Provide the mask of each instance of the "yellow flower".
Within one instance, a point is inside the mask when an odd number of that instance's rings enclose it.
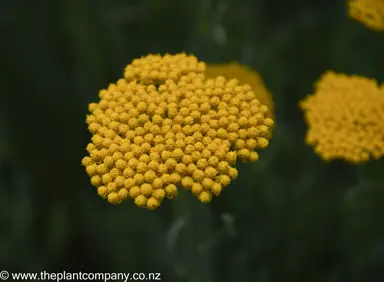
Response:
[[[118,204],[129,198],[133,199],[137,206],[152,210],[158,208],[166,197],[171,199],[177,196],[179,186],[191,191],[202,202],[207,203],[211,201],[212,195],[219,196],[223,188],[238,176],[238,171],[234,168],[237,159],[247,162],[257,161],[258,155],[256,151],[266,148],[269,143],[269,133],[273,123],[270,111],[252,90],[262,93],[267,93],[263,87],[261,80],[251,87],[247,84],[241,85],[238,80],[223,77],[205,78],[205,64],[195,57],[184,54],[176,55],[151,55],[135,60],[126,67],[124,77],[99,92],[100,101],[89,105],[90,114],[85,118],[90,132],[93,136],[87,148],[89,155],[82,160],[92,184],[98,188],[98,194],[112,204]]]
[[[313,146],[316,153],[325,160],[343,159],[353,163],[360,163],[368,161],[372,157],[376,159],[384,156],[384,93],[380,90],[376,81],[372,79],[361,77],[355,75],[349,76],[328,71],[316,82],[314,95],[306,97],[300,104],[309,127],[306,137],[306,141],[309,145]]]
[[[384,31],[384,0],[348,0],[348,13],[350,17],[358,21],[363,24],[368,28],[379,31]]]

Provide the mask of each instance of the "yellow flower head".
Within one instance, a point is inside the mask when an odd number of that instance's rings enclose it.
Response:
[[[384,31],[384,0],[348,0],[348,10],[349,16],[360,22],[369,28],[375,30],[380,31]]]
[[[316,153],[325,160],[343,159],[353,163],[361,163],[367,161],[371,157],[378,159],[384,155],[384,93],[379,88],[375,80],[357,76],[349,76],[328,71],[320,79],[316,84],[314,95],[306,97],[300,104],[309,127],[306,138],[306,142],[310,145],[314,147]]]
[[[236,62],[232,62],[227,64],[208,64],[206,68],[206,76],[209,78],[214,78],[218,76],[223,76],[229,79],[235,78],[239,80],[239,83],[244,84],[249,84],[252,88],[254,94],[261,104],[268,106],[268,116],[272,118],[274,117],[274,104],[270,93],[265,86],[263,81],[260,75],[255,71],[246,66],[240,64]]]
[[[213,195],[217,196],[221,194],[222,189],[238,176],[238,171],[234,168],[237,159],[247,162],[257,161],[257,151],[268,147],[270,129],[273,125],[268,107],[260,102],[249,84],[241,85],[238,80],[220,76],[213,79],[204,79],[205,64],[193,57],[184,54],[159,56],[150,55],[134,61],[127,66],[124,77],[99,93],[100,101],[89,106],[90,115],[86,119],[90,132],[93,136],[87,148],[89,155],[84,158],[82,162],[94,186],[98,187],[98,194],[113,204],[118,204],[129,198],[133,199],[137,206],[152,210],[158,208],[165,198],[172,199],[178,195],[177,187],[182,187],[190,191],[202,202],[207,203],[211,201]]]

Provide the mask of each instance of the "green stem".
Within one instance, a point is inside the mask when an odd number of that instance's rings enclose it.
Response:
[[[210,256],[205,252],[200,254],[197,247],[201,241],[200,237],[207,236],[210,232],[210,214],[209,210],[187,191],[180,191],[176,199],[174,199],[172,207],[174,216],[174,222],[168,234],[168,243],[171,253],[172,264],[174,265],[176,273],[183,276],[184,281],[193,282],[201,282],[210,281],[211,272],[209,267],[210,261]]]

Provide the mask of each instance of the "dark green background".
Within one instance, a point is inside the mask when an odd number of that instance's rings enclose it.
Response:
[[[383,164],[376,161],[364,166],[354,167],[344,163],[324,164],[304,142],[306,127],[302,113],[297,106],[298,101],[313,91],[313,83],[326,69],[384,79],[384,33],[376,33],[347,17],[345,0],[290,0],[232,0],[226,1],[192,0],[144,0],[140,1],[84,0],[0,0],[0,269],[18,272],[36,271],[133,272],[162,272],[162,282],[271,281],[335,282],[340,281],[384,282],[384,189]],[[139,209],[130,201],[114,207],[98,197],[80,163],[90,138],[85,121],[88,103],[96,101],[98,91],[122,76],[124,66],[134,58],[150,53],[181,52],[193,53],[208,63],[218,63],[236,60],[259,71],[272,93],[276,106],[277,124],[270,147],[261,154],[259,163],[238,166],[241,175],[221,196],[208,205],[201,204],[189,193],[181,193],[176,200],[167,201],[155,212]]]

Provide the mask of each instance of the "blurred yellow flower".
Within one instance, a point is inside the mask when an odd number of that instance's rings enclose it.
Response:
[[[348,0],[348,10],[349,16],[360,22],[369,28],[375,30],[380,31],[384,31],[384,0]]]
[[[164,198],[173,199],[178,193],[177,187],[182,187],[190,191],[202,202],[206,203],[211,201],[213,195],[218,196],[225,187],[238,176],[238,172],[234,166],[237,159],[247,162],[253,162],[258,160],[257,150],[265,149],[269,143],[269,128],[273,126],[273,121],[268,115],[268,107],[260,103],[249,85],[240,85],[236,79],[227,79],[221,76],[211,79],[204,79],[205,64],[198,61],[196,57],[179,54],[160,56],[150,55],[134,61],[125,69],[125,78],[99,92],[100,101],[89,105],[90,114],[86,119],[89,130],[93,136],[87,148],[89,156],[84,157],[82,163],[91,179],[91,183],[98,188],[98,194],[112,204],[117,204],[131,197],[137,206],[153,210],[159,207]]]
[[[380,89],[376,81],[373,79],[366,78],[353,75],[349,76],[328,71],[319,80],[315,85],[315,93],[301,101],[300,105],[304,113],[309,127],[306,138],[306,142],[314,147],[316,153],[325,160],[343,159],[353,163],[360,163],[368,161],[372,157],[376,159],[383,157],[384,151],[384,93]]]
[[[240,64],[236,62],[231,62],[226,64],[207,64],[205,73],[208,78],[213,78],[219,76],[223,76],[229,79],[235,78],[238,79],[240,84],[249,84],[252,88],[252,90],[255,94],[256,98],[264,105],[268,106],[268,116],[272,118],[274,117],[274,105],[272,97],[270,93],[265,86],[263,81],[260,75],[255,71],[246,66]]]

